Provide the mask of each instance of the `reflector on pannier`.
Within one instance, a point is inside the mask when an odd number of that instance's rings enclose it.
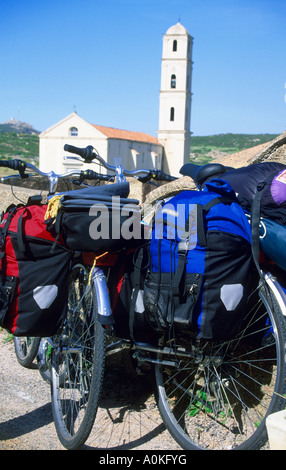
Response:
[[[229,184],[221,180],[213,180],[208,183],[203,191],[184,191],[161,204],[154,218],[150,246],[151,265],[145,282],[144,299],[147,317],[154,328],[158,331],[193,332],[200,338],[215,340],[225,339],[233,336],[238,332],[242,322],[247,300],[256,278],[251,249],[250,225]]]
[[[59,239],[56,243],[54,236],[47,231],[44,218],[48,206],[32,203],[25,206],[15,207],[10,207],[2,217],[0,229],[0,325],[17,336],[51,336],[56,332],[66,311],[68,294],[68,275],[71,257],[71,252],[65,248]]]

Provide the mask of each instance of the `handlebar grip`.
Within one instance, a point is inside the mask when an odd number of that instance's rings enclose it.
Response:
[[[95,172],[92,170],[87,170],[82,172],[82,178],[85,179],[89,180],[93,180],[97,179],[103,181],[110,181],[114,180],[114,177],[109,175],[105,175]]]
[[[18,171],[21,173],[25,171],[26,165],[26,163],[19,159],[15,159],[11,160],[0,160],[0,167],[4,167],[9,168],[13,170]]]
[[[152,173],[152,178],[156,180],[159,180],[169,182],[176,180],[177,178],[163,172],[164,171],[158,170],[154,170],[150,173]]]
[[[66,144],[64,146],[64,150],[71,153],[78,155],[84,159],[87,163],[90,163],[95,157],[95,155],[93,151],[93,147],[92,146],[88,146],[85,148],[79,148],[72,145]]]

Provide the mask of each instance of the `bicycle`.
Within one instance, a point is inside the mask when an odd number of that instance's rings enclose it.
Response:
[[[245,315],[243,330],[230,340],[212,343],[204,342],[197,346],[194,341],[192,350],[188,341],[182,337],[177,344],[177,349],[172,348],[172,354],[184,351],[181,357],[181,363],[176,366],[157,364],[155,369],[159,398],[159,407],[164,423],[177,442],[185,449],[232,449],[245,450],[260,449],[267,441],[266,419],[268,415],[285,407],[286,389],[285,362],[286,317],[285,272],[265,259],[260,266],[261,271],[259,284],[248,300],[249,308]],[[220,164],[192,165],[191,175],[199,191],[206,180],[212,177],[223,178],[223,174],[227,169]],[[167,342],[163,339],[162,347]],[[164,357],[159,353],[159,359]]]
[[[19,337],[13,336],[14,345],[15,353],[17,360],[21,366],[28,369],[32,369],[35,359],[40,374],[44,380],[49,384],[51,383],[50,363],[51,351],[51,347],[47,338],[31,337]]]
[[[105,356],[120,345],[128,346],[133,357],[141,365],[154,365],[159,409],[163,420],[170,433],[183,449],[260,449],[268,438],[265,424],[266,416],[285,407],[286,379],[285,375],[286,313],[286,298],[282,287],[283,273],[279,272],[276,278],[272,266],[262,266],[261,279],[248,301],[249,308],[245,315],[244,327],[237,336],[228,341],[212,342],[198,341],[196,337],[178,335],[175,342],[165,335],[153,335],[153,340],[148,343],[138,336],[134,339],[122,337],[112,342],[112,333],[94,321],[96,311],[111,310],[105,268],[97,266],[93,267],[84,263],[80,253],[71,278],[69,308],[64,325],[59,335],[51,339],[52,351],[52,400],[55,422],[59,438],[66,448],[77,448],[83,444],[90,433],[96,414],[103,374]],[[126,175],[133,176],[119,167],[111,167],[90,149],[78,149],[74,147],[65,147],[68,151],[90,159],[95,157],[106,168],[116,174],[119,180]],[[82,402],[88,396],[85,408],[85,420],[75,433],[72,425],[72,413],[64,409],[65,402],[74,410],[80,402],[74,393],[80,393]],[[81,363],[77,339],[79,331],[85,333],[85,345],[92,346],[93,354],[86,354],[86,364]],[[64,385],[60,383],[61,368],[64,364],[66,368],[65,377],[69,377],[69,396],[60,397]],[[215,167],[209,164],[207,173],[201,181],[215,173]],[[92,268],[92,286],[86,282]],[[106,347],[106,335],[112,343]],[[146,169],[140,172],[146,175],[150,174]],[[90,411],[92,418],[86,418]]]
[[[53,385],[52,400],[52,406],[56,424],[61,420],[59,408],[61,388],[63,391],[66,377],[71,375],[67,357],[69,353],[61,353],[61,361],[55,351],[55,343],[60,349],[58,337],[51,338],[15,338],[16,356],[22,366],[30,366],[36,355],[39,370],[45,381],[54,385],[56,380],[58,389]],[[96,370],[99,383],[101,384],[105,351],[104,336],[100,328],[96,326],[96,316],[92,314],[92,309],[81,311],[79,300],[73,313],[72,294],[70,294],[68,313],[68,319],[74,323],[74,329],[79,330],[78,324],[72,318],[72,314],[81,315],[79,323],[83,334],[85,328],[90,333],[89,343],[93,344],[94,358],[89,350],[86,354]],[[82,184],[84,180],[111,181],[112,177],[99,174],[90,170],[84,172],[80,170],[70,171],[58,176],[53,171],[47,174],[42,172],[33,165],[17,160],[0,162],[0,166],[6,167],[18,171],[20,178],[25,179],[31,176],[38,175],[48,179],[49,183],[48,195],[53,196],[56,191],[59,179],[64,179],[76,177],[77,184]],[[87,433],[87,424],[91,422],[96,412],[100,388],[90,387],[87,374],[85,382],[85,389],[80,390],[86,404],[91,403],[84,414],[85,418],[76,430],[71,431],[72,436],[67,447],[72,448],[83,445],[80,443],[86,439],[86,434],[81,433],[83,429]],[[81,273],[81,265],[74,261],[70,283],[70,290],[73,294],[75,282],[80,283],[80,287],[83,298],[82,303],[91,305],[91,291],[85,291],[84,278]],[[82,350],[81,359],[83,359],[85,346],[83,336],[78,341],[78,350]],[[58,370],[54,374],[54,382],[52,379],[51,364]],[[98,340],[94,341],[91,330],[95,330]],[[67,319],[64,327],[66,332],[70,324]],[[9,180],[12,176],[5,176],[2,180]],[[83,377],[82,368],[78,376]],[[92,373],[88,372],[91,380],[92,380]],[[33,171],[28,175],[27,170]],[[75,371],[75,366],[73,366],[73,374]],[[74,427],[75,423],[69,425]],[[67,396],[64,401],[67,402]],[[26,345],[30,346],[29,350]]]
[[[282,409],[285,405],[286,380],[285,371],[286,307],[286,297],[281,285],[285,273],[280,273],[276,279],[272,264],[263,266],[259,284],[248,300],[248,310],[245,315],[244,328],[231,340],[218,342],[198,341],[196,337],[186,337],[178,335],[175,342],[164,335],[158,337],[151,343],[140,342],[140,337],[129,343],[134,358],[141,364],[154,364],[159,408],[163,420],[170,433],[183,449],[259,449],[267,442],[266,417],[275,411]],[[197,166],[193,179],[201,184],[209,177],[217,174],[217,165]],[[118,347],[118,342],[109,345],[109,350]],[[122,344],[126,346],[127,340],[122,338]]]
[[[89,283],[91,266],[83,263],[80,253],[75,253],[69,281],[69,293],[67,313],[61,329],[58,334],[51,338],[43,338],[38,349],[38,363],[40,371],[46,381],[51,382],[52,410],[58,436],[62,444],[68,449],[75,449],[81,447],[87,439],[93,425],[97,410],[103,378],[106,347],[106,330],[97,320],[98,313],[105,310],[108,297],[107,288],[103,272],[97,268],[93,270],[92,284]],[[77,170],[58,175],[53,172],[43,173],[33,165],[25,163],[19,160],[13,160],[7,162],[1,161],[0,165],[18,171],[21,178],[29,176],[25,170],[31,170],[37,175],[48,178],[49,182],[49,196],[55,195],[59,179],[78,177],[78,184],[85,180],[114,181],[113,176],[96,173],[91,170],[83,171]],[[142,175],[149,179],[153,178],[159,179],[163,173],[156,171],[145,170],[141,171],[127,172],[131,176]],[[84,161],[90,163],[94,154],[90,147],[83,151]],[[109,167],[117,176],[116,181],[122,182],[121,171],[119,167]],[[101,163],[106,163],[98,156]]]
[[[28,337],[14,337],[13,338],[16,357],[20,365],[26,368],[31,368],[34,361],[37,355],[40,344],[40,338]]]

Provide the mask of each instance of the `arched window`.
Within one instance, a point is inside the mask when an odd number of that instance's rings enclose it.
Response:
[[[173,43],[173,52],[176,52],[177,50],[177,40],[174,40]]]
[[[171,107],[170,112],[170,121],[174,121],[175,117],[175,111],[174,107]]]
[[[75,127],[71,127],[69,130],[69,135],[72,136],[78,136],[78,129]]]
[[[172,74],[171,77],[171,88],[174,89],[176,88],[176,75]]]

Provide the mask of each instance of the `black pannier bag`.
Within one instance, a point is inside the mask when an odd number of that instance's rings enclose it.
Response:
[[[118,250],[125,244],[141,238],[141,216],[138,200],[128,198],[129,190],[129,182],[94,187],[68,192],[63,195],[52,198],[49,204],[48,214],[49,220],[47,220],[50,231],[54,229],[57,234],[61,234],[67,247],[72,250],[98,252],[114,250]]]
[[[231,338],[239,332],[247,309],[247,301],[257,281],[256,272],[252,258],[250,225],[229,184],[221,180],[213,180],[208,183],[203,191],[184,191],[159,205],[153,221],[149,251],[150,255],[150,265],[144,287],[144,301],[147,319],[156,331],[171,334],[175,332],[192,333],[198,338],[214,341]]]
[[[257,188],[263,184],[261,191],[260,215],[275,221],[286,226],[286,165],[276,162],[263,162],[245,167],[234,169],[225,173],[220,177],[228,181],[236,193],[240,203],[247,211],[251,211],[254,198],[257,192]]]
[[[110,253],[106,253],[102,256],[97,258],[96,262],[96,266],[101,268],[105,273],[107,279],[114,322],[113,326],[117,337],[121,338],[150,343],[156,336],[147,321],[143,298],[144,292],[144,281],[148,265],[148,255],[147,246],[138,241],[137,245],[131,248],[127,247],[117,252]],[[82,259],[85,264],[93,265],[94,257],[89,253],[82,253]]]
[[[271,219],[283,225],[286,225],[286,165],[275,161],[268,161],[249,165],[245,167],[228,169],[224,173],[222,170],[219,178],[228,181],[235,192],[238,200],[241,205],[246,211],[250,212],[254,198],[257,192],[257,188],[263,183],[263,187],[261,193],[261,216]],[[183,175],[192,176],[192,164],[185,164],[180,171]],[[211,176],[208,180],[212,179]]]
[[[286,166],[278,162],[264,162],[226,172],[223,176],[225,180],[229,181],[236,192],[240,203],[248,212],[251,212],[252,235],[252,249],[254,258],[259,272],[258,260],[260,250],[279,267],[286,271],[286,258],[285,254],[286,234]],[[263,262],[268,262],[266,258]]]
[[[50,336],[56,333],[66,312],[68,297],[68,283],[71,258],[71,252],[65,248],[60,241],[56,242],[53,236],[47,231],[44,218],[48,206],[39,204],[32,204],[27,206],[15,207],[10,207],[2,217],[0,228],[1,243],[0,248],[0,325],[16,336],[26,336],[39,337]]]

